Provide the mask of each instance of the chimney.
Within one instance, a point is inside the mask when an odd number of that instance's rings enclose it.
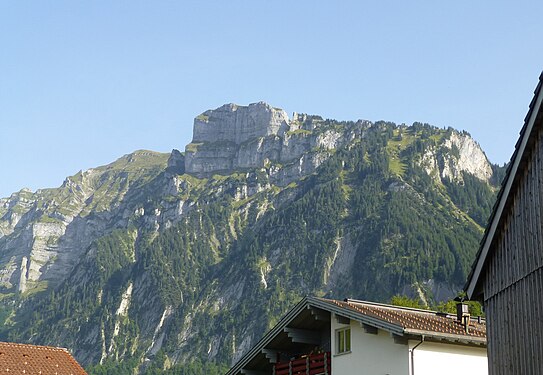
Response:
[[[456,304],[457,310],[457,321],[461,323],[464,326],[466,333],[469,333],[470,315],[468,305],[464,303],[461,302]]]

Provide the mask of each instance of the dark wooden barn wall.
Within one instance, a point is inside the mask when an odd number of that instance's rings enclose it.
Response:
[[[494,239],[492,255],[488,260],[484,283],[484,295],[487,318],[487,326],[490,375],[543,374],[543,287],[543,150],[540,131],[528,161],[519,169],[520,178],[508,211],[502,214],[501,233]]]

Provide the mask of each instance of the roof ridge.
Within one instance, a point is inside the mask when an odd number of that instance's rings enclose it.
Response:
[[[0,341],[0,346],[15,347],[31,347],[35,349],[48,350],[60,351],[64,351],[69,353],[69,351],[67,348],[61,347],[48,346],[44,345],[39,345],[27,343],[26,343],[4,342]]]
[[[400,306],[375,302],[360,300],[347,298],[343,301],[349,303],[361,304],[386,308],[388,309],[409,311],[423,313],[432,315],[441,314],[445,314],[452,317],[455,315],[448,313],[442,313],[435,310],[415,308],[413,307]]]
[[[349,310],[356,314],[369,318],[378,320],[385,325],[399,327],[405,333],[417,331],[425,331],[429,335],[440,337],[447,334],[454,334],[469,338],[476,337],[486,337],[486,325],[484,321],[472,320],[469,325],[475,329],[468,333],[458,331],[460,326],[464,332],[463,324],[456,319],[456,314],[442,313],[430,310],[419,309],[385,304],[351,299],[346,299],[342,301],[320,298],[318,299],[322,302],[332,306],[336,306],[340,309],[345,310]],[[368,324],[373,324],[368,320]],[[384,326],[383,329],[388,330]]]

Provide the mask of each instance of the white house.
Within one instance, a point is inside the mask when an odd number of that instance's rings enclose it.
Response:
[[[311,297],[306,297],[284,316],[274,328],[270,331],[230,369],[227,375],[245,374],[250,375],[330,374],[339,375],[364,374],[380,375],[487,374],[486,327],[484,320],[470,317],[466,309],[460,308],[458,316],[430,311],[355,300],[340,301]]]

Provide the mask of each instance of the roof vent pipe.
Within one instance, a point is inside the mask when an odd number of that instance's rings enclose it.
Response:
[[[466,333],[469,333],[470,315],[468,305],[464,303],[461,302],[456,304],[457,310],[457,321],[461,323],[464,326]]]

